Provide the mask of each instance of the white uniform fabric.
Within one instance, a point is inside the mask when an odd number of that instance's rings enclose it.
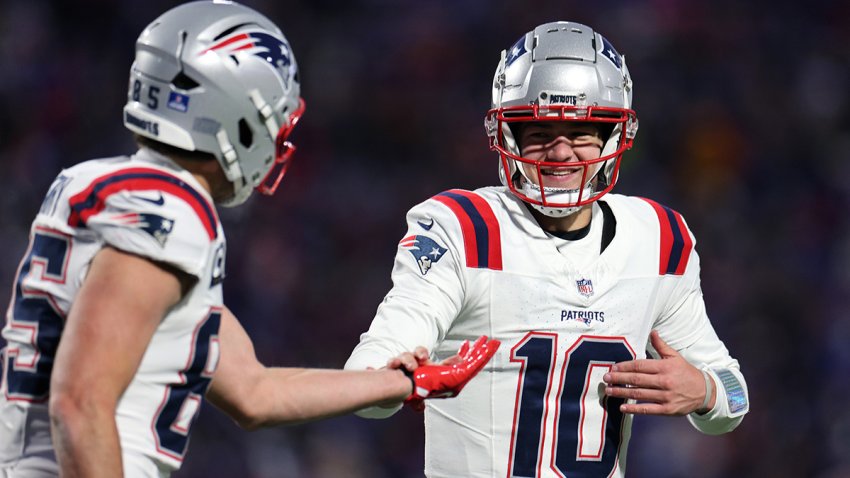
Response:
[[[646,357],[649,333],[654,329],[692,364],[711,371],[719,385],[715,409],[703,416],[689,416],[691,423],[705,433],[721,433],[734,429],[748,410],[746,385],[737,364],[715,333],[707,317],[699,283],[699,261],[690,232],[679,214],[648,200],[611,194],[602,199],[616,218],[616,230],[610,243],[600,255],[604,224],[602,206],[594,202],[590,233],[578,241],[563,241],[544,233],[522,202],[503,188],[485,188],[474,191],[449,190],[412,208],[407,215],[408,232],[399,245],[392,276],[393,286],[346,364],[347,370],[384,366],[389,358],[420,345],[428,347],[438,361],[454,354],[462,343],[484,334],[502,341],[502,346],[484,370],[455,399],[427,401],[425,471],[428,477],[568,476],[573,477],[625,476],[625,461],[633,417],[620,414],[617,399],[603,400],[602,376],[615,362]],[[371,407],[358,413],[363,416],[381,418],[397,411]]]
[[[171,265],[197,278],[197,283],[157,327],[134,378],[119,401],[116,416],[126,476],[165,476],[180,466],[188,443],[189,432],[218,361],[218,332],[221,312],[225,238],[211,198],[193,176],[157,153],[143,148],[136,155],[88,161],[63,171],[53,183],[31,228],[30,244],[19,269],[12,301],[2,333],[7,343],[3,356],[3,378],[0,390],[0,468],[11,476],[55,476],[55,462],[49,430],[48,403],[50,375],[63,324],[95,253],[108,246]],[[115,327],[121,327],[121,317],[115,317]],[[43,469],[44,460],[52,467],[53,471]],[[40,466],[43,471],[27,472]]]

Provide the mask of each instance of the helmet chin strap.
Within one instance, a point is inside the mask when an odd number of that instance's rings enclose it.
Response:
[[[545,193],[546,202],[550,204],[574,204],[591,197],[594,190],[593,180],[603,168],[597,165],[596,169],[587,181],[582,191],[578,188],[571,189],[548,187],[544,186],[542,191],[540,186],[527,177],[525,169],[517,164],[516,169],[520,172],[516,176],[516,180],[521,191],[527,197],[543,203],[543,193]],[[535,209],[547,216],[557,218],[566,217],[580,210],[583,206],[575,206],[555,207],[529,203]]]
[[[578,202],[579,196],[579,189],[567,189],[544,187],[543,191],[546,195],[546,201],[549,203],[561,203],[561,204]],[[539,204],[529,203],[530,205],[543,214],[549,217],[560,218],[569,216],[580,210],[582,206],[557,207],[545,206]],[[533,199],[541,201],[543,197],[540,186],[528,180],[522,175],[519,180],[522,193],[526,196]],[[586,199],[594,191],[591,182],[588,182],[581,196]]]

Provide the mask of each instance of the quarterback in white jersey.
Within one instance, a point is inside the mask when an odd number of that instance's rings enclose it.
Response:
[[[0,478],[85,477],[164,477],[179,467],[188,445],[191,426],[205,397],[246,429],[326,418],[374,405],[408,402],[419,407],[425,399],[455,396],[497,350],[500,342],[482,337],[445,363],[421,366],[399,359],[368,372],[268,367],[257,361],[250,338],[222,301],[226,242],[214,205],[233,206],[243,203],[255,190],[272,195],[284,173],[294,148],[286,139],[304,110],[295,60],[280,28],[258,12],[232,2],[189,2],[167,11],[146,28],[137,41],[123,122],[135,135],[140,148],[135,155],[88,161],[61,172],[50,188],[30,230],[30,243],[19,268],[2,335],[5,340],[0,391]]]
[[[680,213],[651,200],[608,193],[616,181],[622,152],[631,147],[637,128],[637,117],[631,108],[631,81],[623,59],[604,37],[586,26],[564,21],[537,26],[503,54],[493,84],[493,108],[486,119],[492,147],[499,153],[503,187],[445,191],[409,210],[406,235],[399,244],[392,275],[393,285],[345,367],[351,369],[374,367],[416,345],[432,349],[435,357],[445,357],[462,341],[485,332],[505,344],[485,369],[453,402],[430,402],[426,408],[425,474],[430,477],[625,477],[627,448],[634,414],[685,415],[700,432],[717,435],[734,429],[748,410],[747,388],[739,366],[710,325],[701,293],[695,240]],[[396,409],[375,407],[359,412],[366,417],[386,417]]]

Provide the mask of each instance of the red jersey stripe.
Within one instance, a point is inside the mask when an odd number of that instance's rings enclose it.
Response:
[[[684,246],[682,251],[681,256],[678,260],[678,265],[675,272],[676,275],[683,275],[688,262],[690,254],[693,249],[693,242],[682,217],[680,213],[673,211],[677,225],[681,233],[684,242]]]
[[[649,203],[656,213],[659,221],[661,231],[660,238],[659,274],[664,275],[668,268],[673,241],[673,236],[670,221],[668,220],[666,212],[660,204],[652,200],[645,198],[639,198]]]
[[[466,263],[467,267],[478,268],[478,252],[477,240],[472,221],[468,215],[457,201],[447,196],[437,195],[435,199],[449,207],[458,219],[461,227],[464,242],[464,246],[466,257]]]
[[[484,221],[486,225],[488,233],[488,262],[489,268],[496,270],[502,270],[502,259],[500,229],[498,221],[489,203],[480,196],[472,192],[458,189],[455,189],[450,192],[462,195],[470,200]]]
[[[148,168],[132,168],[117,171],[101,177],[92,182],[86,189],[70,198],[69,203],[72,211],[69,217],[68,224],[73,227],[84,226],[89,218],[103,210],[109,196],[119,191],[158,190],[178,197],[185,201],[194,211],[200,220],[211,240],[217,237],[217,227],[218,221],[214,209],[206,199],[191,186],[181,179],[156,169]]]

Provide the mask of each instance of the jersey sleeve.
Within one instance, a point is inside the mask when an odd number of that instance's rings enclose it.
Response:
[[[444,206],[432,199],[412,208],[407,215],[407,231],[397,248],[392,275],[393,286],[380,305],[368,331],[364,333],[344,367],[353,370],[384,367],[389,359],[420,346],[426,347],[430,352],[442,340],[462,306],[465,290],[462,262],[462,239],[456,220]],[[400,407],[391,409],[375,407],[358,412],[362,417],[381,418],[394,414]]]
[[[71,204],[77,214],[72,216],[72,223],[76,217],[77,224],[97,233],[105,243],[117,249],[171,265],[193,276],[200,277],[210,250],[219,231],[216,216],[210,204],[199,193],[188,187],[171,192],[154,189],[146,190],[119,190],[104,196],[98,205],[87,209],[84,203]]]
[[[717,391],[715,408],[703,415],[689,414],[688,419],[694,427],[706,434],[722,434],[733,430],[738,426],[749,409],[747,386],[738,362],[730,354],[724,343],[720,340],[709,320],[700,284],[700,263],[698,254],[693,250],[683,274],[665,276],[663,296],[667,299],[662,308],[661,313],[653,326],[664,340],[694,366],[709,373],[714,379]],[[657,353],[648,345],[650,352],[657,357]]]

